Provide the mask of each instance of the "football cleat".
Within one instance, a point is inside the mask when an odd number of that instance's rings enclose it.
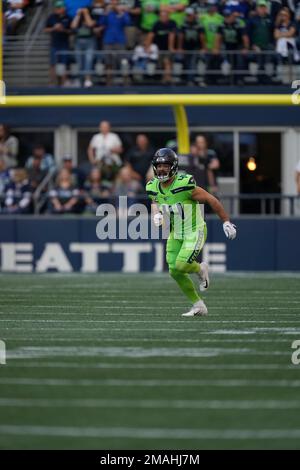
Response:
[[[206,262],[202,262],[200,265],[201,270],[199,274],[200,282],[199,287],[201,292],[202,292],[208,289],[209,285],[208,265]]]
[[[182,314],[182,316],[187,317],[200,316],[204,316],[208,314],[208,311],[206,306],[202,300],[200,300],[194,304],[190,311],[187,312]]]

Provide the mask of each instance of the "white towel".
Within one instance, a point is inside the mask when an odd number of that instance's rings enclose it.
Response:
[[[289,54],[289,50],[288,45],[292,46],[293,50],[293,57],[296,62],[298,62],[300,57],[299,58],[299,53],[297,49],[296,44],[295,38],[279,38],[278,40],[277,38],[276,48],[276,52],[278,52],[281,56],[286,58]]]

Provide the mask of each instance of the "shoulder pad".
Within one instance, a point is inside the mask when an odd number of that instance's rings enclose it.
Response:
[[[156,185],[156,180],[157,179],[153,178],[146,184],[146,191],[149,196],[156,196],[158,193]]]
[[[186,173],[184,182],[190,185],[196,185],[195,179],[194,179],[193,175],[189,174],[187,174]]]

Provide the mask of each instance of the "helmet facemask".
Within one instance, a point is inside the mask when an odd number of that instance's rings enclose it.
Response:
[[[153,168],[155,177],[161,182],[165,182],[172,178],[177,172],[178,170],[178,162],[176,161],[172,164],[167,161],[166,161],[164,157],[161,157],[156,159],[155,163],[153,163]],[[159,173],[163,170],[157,170],[157,166],[161,164],[164,164],[169,166],[169,170],[167,174],[161,174]],[[165,173],[164,170],[163,173]]]

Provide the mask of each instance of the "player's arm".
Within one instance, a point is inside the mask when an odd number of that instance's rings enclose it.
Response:
[[[154,225],[158,227],[159,226],[163,224],[163,215],[159,208],[159,206],[154,199],[154,197],[157,193],[155,192],[151,186],[151,182],[149,182],[146,186],[146,191],[148,196],[151,200],[151,216],[153,219]]]
[[[230,222],[230,218],[220,201],[211,194],[199,187],[197,187],[192,191],[191,198],[195,201],[200,203],[207,204],[210,206],[214,213],[216,213],[223,223],[223,229],[226,236],[230,239],[234,239],[236,236],[236,230],[235,225]]]
[[[226,212],[223,206],[218,199],[214,197],[214,196],[203,189],[199,187],[196,187],[193,191],[191,195],[191,198],[199,203],[208,204],[212,209],[219,217],[223,222],[223,223],[230,220],[229,216]]]

